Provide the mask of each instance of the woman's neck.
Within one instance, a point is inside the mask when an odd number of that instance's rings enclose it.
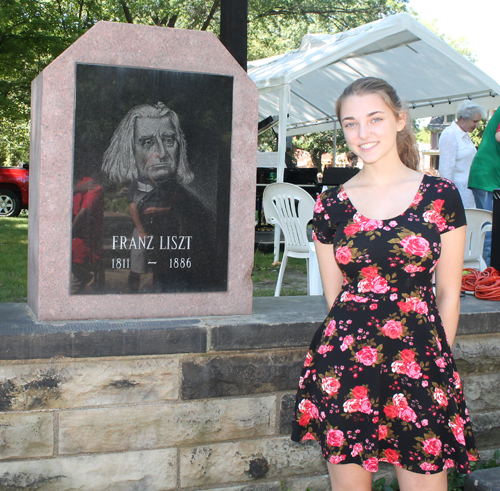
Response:
[[[378,162],[373,164],[365,164],[356,177],[358,177],[359,184],[366,184],[378,186],[385,186],[415,178],[415,174],[419,174],[402,163],[400,159],[387,163]]]

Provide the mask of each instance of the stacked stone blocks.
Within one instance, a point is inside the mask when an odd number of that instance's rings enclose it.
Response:
[[[0,371],[0,484],[4,489],[81,490],[121,489],[140,490],[280,491],[283,479],[291,491],[327,490],[326,467],[316,443],[297,444],[288,439],[296,384],[308,343],[325,314],[322,297],[314,300],[303,298],[302,302],[282,299],[273,304],[274,298],[256,301],[257,312],[250,316],[192,319],[192,326],[165,321],[164,330],[153,321],[151,331],[144,326],[137,330],[132,320],[126,329],[91,330],[83,323],[79,332],[59,326],[37,326],[29,333],[4,335]],[[480,450],[500,447],[500,401],[498,384],[500,364],[500,334],[492,332],[459,335],[454,350],[461,372]],[[9,347],[46,345],[45,359],[9,360]],[[120,339],[138,339],[127,349],[141,354],[128,356],[90,355],[117,349]],[[478,328],[473,315],[462,315],[460,330],[464,333]],[[147,340],[162,338],[161,334],[175,343],[159,344],[164,353],[154,353],[156,344]],[[71,346],[68,340],[80,338],[77,356],[67,356]],[[105,338],[114,348],[100,344]],[[189,335],[181,336],[181,332],[190,329]]]

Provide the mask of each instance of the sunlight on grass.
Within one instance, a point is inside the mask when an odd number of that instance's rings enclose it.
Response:
[[[18,218],[0,218],[0,302],[26,302],[27,298],[27,271],[28,219],[26,215]]]
[[[264,253],[260,251],[256,251],[254,255],[254,266],[252,274],[252,278],[254,287],[254,297],[261,297],[274,296],[275,289],[279,271],[279,266],[272,266],[274,259],[274,253]],[[307,284],[306,263],[304,259],[289,258],[285,272],[283,283],[281,291],[281,296],[294,296],[307,294]],[[283,253],[280,253],[280,260],[282,259]]]
[[[27,257],[28,235],[28,216],[22,216],[15,218],[0,218],[0,302],[27,302]],[[258,297],[267,296],[274,296],[275,289],[279,271],[279,266],[273,266],[274,256],[271,252],[266,254],[260,251],[256,251],[254,257],[254,268],[252,274],[252,278],[254,286],[254,296]],[[307,295],[307,286],[306,263],[303,259],[290,258],[285,273],[281,294],[283,296]]]

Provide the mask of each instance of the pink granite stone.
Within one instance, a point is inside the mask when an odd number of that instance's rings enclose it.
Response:
[[[48,66],[32,83],[32,97],[28,287],[28,304],[39,321],[93,319],[155,318],[250,314],[252,309],[252,289],[251,274],[253,262],[258,93],[252,81],[212,33],[106,22],[99,22]],[[231,161],[228,285],[227,292],[191,293],[70,295],[71,270],[73,163],[76,63],[225,75],[234,77]]]

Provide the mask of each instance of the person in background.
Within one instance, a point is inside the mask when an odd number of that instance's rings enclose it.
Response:
[[[358,156],[352,152],[348,152],[347,154],[348,166],[351,168],[357,168],[358,160]]]
[[[500,187],[500,108],[498,108],[488,123],[484,132],[482,141],[471,165],[468,182],[468,186],[474,196],[476,208],[493,211],[493,191]],[[485,239],[483,254],[484,259],[487,265],[490,266],[491,256],[491,232],[487,232]]]
[[[474,197],[472,193],[468,188],[468,181],[469,171],[474,157],[476,153],[476,149],[469,136],[478,126],[481,119],[486,119],[486,109],[482,106],[476,104],[471,101],[467,100],[462,102],[458,108],[455,121],[447,128],[443,132],[439,140],[439,148],[440,152],[439,165],[439,169],[440,175],[454,182],[460,193],[465,208],[476,208]]]
[[[466,227],[465,213],[458,190],[449,180],[418,173],[419,156],[409,114],[393,88],[384,80],[368,77],[358,79],[345,89],[336,102],[336,109],[348,146],[365,163],[360,172],[340,186],[332,187],[318,198],[313,219],[314,240],[326,300],[330,312],[315,334],[305,358],[296,399],[292,438],[296,441],[318,440],[327,463],[333,491],[371,491],[373,475],[381,462],[393,464],[401,491],[447,491],[447,469],[455,467],[458,473],[470,473],[470,462],[477,460],[478,456],[461,386],[451,349],[456,333],[460,309],[460,291]],[[432,290],[434,273],[436,293]]]

